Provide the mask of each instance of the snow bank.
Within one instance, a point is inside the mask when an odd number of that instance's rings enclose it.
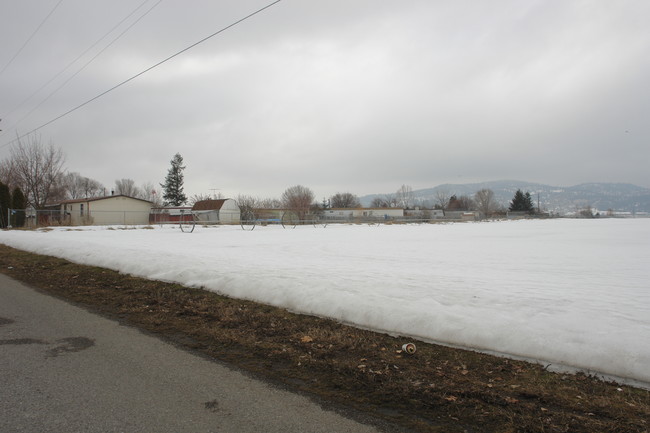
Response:
[[[65,258],[80,263],[101,266],[148,278],[176,282],[307,313],[325,316],[360,326],[421,339],[524,357],[650,383],[650,219],[582,220],[514,221],[456,224],[414,225],[331,225],[326,228],[301,227],[291,230],[276,226],[260,227],[246,232],[237,227],[198,227],[190,235],[170,226],[151,230],[112,230],[91,226],[75,232],[60,227],[51,231],[0,231],[0,242],[21,249]]]

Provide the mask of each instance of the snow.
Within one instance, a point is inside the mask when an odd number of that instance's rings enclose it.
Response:
[[[589,220],[553,219],[470,223],[407,225],[329,225],[325,228],[309,226],[285,229],[280,226],[257,227],[251,232],[236,226],[197,227],[191,235],[171,226],[128,230],[111,227],[54,228],[49,231],[0,231],[0,242],[21,249],[64,258],[75,262],[105,267],[146,278],[171,281],[310,314],[329,317],[358,326],[429,341],[526,358],[648,384],[650,380],[650,224],[650,219],[605,219]]]

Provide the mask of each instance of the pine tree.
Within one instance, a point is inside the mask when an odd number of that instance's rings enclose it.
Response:
[[[13,217],[14,218],[13,227],[24,227],[26,217],[25,213],[25,209],[27,205],[26,197],[20,188],[16,187],[13,192],[11,201],[12,207],[15,213]]]
[[[518,189],[513,198],[509,207],[510,212],[511,211],[527,212],[531,213],[534,211],[534,207],[531,196],[529,192],[524,193]]]
[[[183,191],[183,182],[184,180],[183,171],[186,167],[182,165],[184,160],[178,152],[171,161],[171,166],[165,179],[165,183],[160,185],[164,191],[163,197],[165,205],[180,206],[187,202],[187,198]]]
[[[527,211],[532,214],[535,210],[532,198],[530,193],[526,191],[525,196],[525,205],[526,211]]]
[[[11,196],[9,188],[6,184],[0,182],[0,228],[5,228],[8,224],[8,210],[11,206]]]

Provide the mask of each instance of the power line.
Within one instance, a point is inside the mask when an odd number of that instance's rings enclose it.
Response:
[[[60,0],[49,13],[41,22],[30,36],[12,58],[8,62],[3,68],[0,72],[0,77],[5,71],[13,62],[23,50],[31,40],[38,32],[44,24],[54,12],[62,2],[64,0]]]
[[[38,104],[34,107],[26,114],[16,122],[14,123],[13,128],[17,127],[20,123],[28,117],[54,95],[72,80],[107,49],[111,46],[142,19],[152,11],[157,6],[163,1],[159,0],[135,21],[130,25],[108,44],[80,68],[58,87],[49,94]],[[141,4],[136,10],[140,8]]]
[[[144,1],[113,27],[94,43],[85,50],[72,61],[69,63],[60,71],[21,102],[16,107],[4,114],[4,118],[10,117],[14,112],[18,110],[42,90],[54,81],[91,50],[95,47],[110,34],[114,31],[139,10],[145,4],[151,0],[144,0]],[[25,117],[24,117],[18,121],[14,123],[14,127],[18,125]],[[44,101],[42,101],[36,108],[41,105]],[[51,95],[50,95],[45,99],[47,100]],[[109,46],[114,42],[114,41],[109,44]]]
[[[53,123],[96,100],[118,88],[128,83],[170,60],[206,41],[224,32],[271,7],[283,0],[276,0],[253,12],[223,28],[181,50],[159,62],[123,81],[103,92],[71,109],[24,134],[18,136],[14,139],[6,143],[0,147],[4,147],[18,141],[22,138],[39,130]]]

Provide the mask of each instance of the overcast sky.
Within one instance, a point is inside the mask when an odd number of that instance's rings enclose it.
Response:
[[[588,182],[627,182],[650,188],[650,1],[555,1],[509,0],[490,1],[380,0],[284,0],[33,133],[44,143],[51,143],[65,151],[67,169],[95,179],[111,189],[116,179],[131,178],[138,184],[163,182],[173,156],[179,151],[185,161],[185,190],[188,195],[219,192],[230,198],[240,193],[263,197],[279,197],[286,188],[298,184],[312,188],[318,200],[341,191],[359,195],[395,192],[403,183],[417,190],[442,184],[511,179],[565,186]],[[29,0],[4,2],[0,19],[0,160],[8,157],[11,140],[52,120],[187,47],[272,2],[252,0]]]

